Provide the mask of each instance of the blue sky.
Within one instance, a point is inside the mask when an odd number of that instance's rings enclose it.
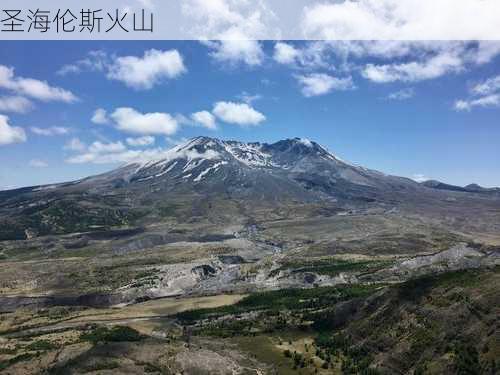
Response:
[[[459,185],[475,182],[485,186],[500,186],[500,49],[497,44],[465,42],[414,43],[398,42],[280,42],[220,42],[200,43],[195,41],[163,42],[125,41],[81,42],[0,42],[0,189],[72,180],[113,169],[124,163],[150,157],[155,157],[185,138],[201,135],[246,141],[273,142],[284,138],[301,137],[317,141],[342,159],[388,173],[420,179],[431,178]]]

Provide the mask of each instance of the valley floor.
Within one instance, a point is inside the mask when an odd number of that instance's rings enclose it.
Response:
[[[224,295],[190,298],[166,298],[117,308],[54,307],[38,309],[21,309],[0,315],[0,370],[7,374],[153,373],[162,374],[243,374],[420,373],[440,374],[468,373],[495,374],[499,365],[498,317],[500,313],[500,268],[441,273],[436,276],[425,276],[395,285],[344,285],[306,289],[287,289],[243,295]]]

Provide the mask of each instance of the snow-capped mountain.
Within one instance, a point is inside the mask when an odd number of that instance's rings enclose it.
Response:
[[[298,183],[297,178],[307,181],[306,176],[318,175],[322,176],[332,184],[344,180],[356,184],[373,187],[380,183],[381,178],[393,179],[381,173],[347,163],[332,154],[315,142],[299,138],[283,140],[272,144],[262,143],[246,143],[234,141],[227,141],[206,137],[197,137],[175,147],[168,151],[162,159],[150,161],[143,163],[131,163],[120,170],[128,183],[136,183],[148,181],[152,183],[159,180],[167,180],[188,183],[195,185],[216,181],[228,181],[229,177],[241,176],[241,178],[260,175],[285,176]]]
[[[271,212],[279,207],[288,207],[311,204],[338,209],[365,208],[369,206],[390,207],[424,194],[438,194],[408,179],[392,176],[344,162],[316,142],[298,138],[279,141],[275,143],[245,143],[198,136],[166,152],[161,159],[140,163],[132,163],[103,174],[68,183],[20,189],[0,192],[0,224],[3,228],[0,238],[22,238],[27,227],[43,233],[63,233],[136,223],[154,223],[162,214],[162,207],[176,207],[176,220],[190,220],[194,217],[207,217],[209,211],[223,221],[235,215],[249,219],[256,210],[267,210]]]

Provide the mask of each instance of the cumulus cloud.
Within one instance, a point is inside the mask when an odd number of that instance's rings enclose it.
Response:
[[[0,145],[4,145],[16,143],[20,143],[25,142],[27,138],[24,129],[20,127],[12,126],[9,123],[9,118],[4,115],[0,115]]]
[[[222,102],[218,102],[214,105],[213,112],[219,119],[227,123],[234,124],[242,126],[251,126],[258,125],[267,119],[262,113],[261,113],[256,110],[246,103],[224,102],[220,101]]]
[[[142,147],[151,145],[155,143],[155,138],[152,136],[141,136],[143,137],[131,138],[126,138],[126,141],[128,145],[138,147]]]
[[[191,118],[194,123],[202,126],[208,129],[214,130],[217,128],[215,116],[209,112],[207,111],[200,111],[192,114],[191,113]]]
[[[115,122],[116,129],[134,134],[147,135],[171,135],[176,133],[179,126],[178,122],[174,117],[167,113],[141,113],[132,108],[123,107],[121,108],[117,108],[110,116]]]
[[[108,119],[106,110],[102,109],[103,108],[99,108],[95,110],[91,119],[91,123],[92,122],[96,124],[105,124],[109,123],[109,119]]]
[[[48,167],[48,163],[45,161],[38,159],[33,159],[29,161],[29,166],[35,168],[44,168]]]
[[[406,88],[390,93],[387,97],[388,100],[392,100],[401,101],[406,100],[412,98],[415,94],[415,90],[412,88]]]
[[[73,138],[65,144],[64,148],[65,150],[78,151],[84,151],[86,148],[86,144],[81,141],[80,139],[75,137],[76,138]]]
[[[74,63],[65,65],[56,73],[60,75],[77,74],[84,72],[100,72],[105,73],[108,79],[115,80],[122,82],[128,86],[138,90],[143,90],[150,89],[156,85],[166,80],[176,78],[186,72],[187,72],[182,55],[176,49],[165,51],[151,49],[144,52],[143,56],[122,56],[110,55],[104,51],[100,50],[89,52],[85,58],[78,60]]]
[[[500,38],[500,30],[498,26],[500,22],[500,8],[498,2],[491,0],[484,1],[470,0],[457,1],[453,0],[428,1],[416,0],[359,0],[357,1],[327,2],[318,2],[304,8],[301,23],[301,28],[305,39],[356,40],[371,40],[375,37],[381,40],[496,40]]]
[[[176,50],[161,51],[152,49],[145,52],[143,57],[129,56],[117,57],[110,67],[107,76],[109,79],[121,81],[128,86],[140,90],[150,89],[164,80],[176,78],[187,71],[180,53]]]
[[[58,87],[50,86],[47,82],[35,79],[15,76],[14,68],[0,65],[0,87],[11,91],[17,94],[26,96],[43,101],[59,101],[69,103],[75,102],[77,98],[74,94],[67,90]]]
[[[273,37],[279,38],[279,30],[275,29],[276,17],[266,2],[260,0],[251,2],[236,0],[215,0],[211,1],[201,0],[185,0],[182,5],[182,12],[192,26],[189,31],[195,39],[202,40],[211,51],[211,56],[218,61],[233,64],[242,63],[251,66],[261,65],[265,56],[259,39],[269,39]]]
[[[30,130],[35,134],[43,136],[52,136],[63,135],[68,134],[70,130],[68,128],[56,126],[52,126],[52,127],[45,128],[35,127],[31,127]]]
[[[350,90],[355,88],[352,77],[337,78],[323,73],[314,73],[306,75],[297,75],[296,78],[301,86],[301,90],[304,96],[309,97],[323,95],[335,90],[345,91],[346,90]]]
[[[273,57],[276,62],[283,64],[290,64],[295,63],[296,59],[298,58],[300,54],[299,50],[289,43],[279,42],[274,45],[274,53]]]
[[[231,64],[243,63],[250,66],[256,66],[261,65],[264,60],[265,56],[260,42],[252,40],[236,39],[230,40],[232,39],[226,40],[206,42],[204,43],[212,49],[211,55],[215,60]]]
[[[0,98],[0,111],[8,112],[23,113],[29,112],[34,107],[32,102],[24,97],[18,96],[5,96]]]

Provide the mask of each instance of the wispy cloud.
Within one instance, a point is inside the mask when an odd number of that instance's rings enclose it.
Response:
[[[475,99],[461,100],[457,100],[454,105],[454,109],[458,111],[471,111],[475,107],[481,107],[485,108],[500,107],[500,94],[491,94],[493,95],[488,95],[480,97]]]
[[[20,77],[15,75],[14,68],[0,65],[0,88],[2,88],[13,92],[17,94],[26,96],[43,101],[57,101],[69,103],[77,101],[77,97],[71,92],[62,88],[49,85],[46,81],[36,80],[38,79]]]
[[[87,147],[85,143],[80,140],[81,139],[74,137],[76,138],[73,138],[64,145],[64,149],[66,150],[75,151],[84,151],[86,148]]]
[[[33,103],[29,100],[21,96],[5,96],[0,98],[0,111],[9,112],[22,113],[26,113],[33,109],[34,107]]]
[[[413,98],[415,95],[415,90],[412,88],[405,88],[391,93],[385,98],[389,100],[402,101],[407,100]]]
[[[29,161],[29,166],[35,168],[46,168],[49,166],[47,162],[39,159],[33,159]]]
[[[491,108],[500,108],[500,75],[498,75],[487,79],[474,85],[470,90],[470,95],[468,99],[463,99],[457,100],[454,104],[454,109],[458,111],[471,111],[474,107]]]
[[[266,120],[266,117],[260,112],[256,110],[252,107],[246,103],[226,102],[223,101],[215,103],[213,110],[213,114],[219,118],[220,120],[230,124],[233,124],[243,126],[254,126],[259,124]]]
[[[106,70],[108,65],[110,64],[110,58],[107,53],[101,50],[97,50],[93,51],[90,51],[86,57],[77,61],[73,63],[62,66],[56,73],[59,75],[63,76],[71,74],[77,74],[88,71],[97,71],[101,72]]]
[[[449,72],[458,72],[464,69],[464,63],[462,59],[455,54],[447,53],[442,53],[431,58],[425,61],[419,62],[414,61],[407,63],[399,63],[379,65],[371,64],[367,64],[362,73],[364,77],[374,82],[383,83],[399,81],[408,82],[415,82],[437,78]]]
[[[144,136],[140,137],[134,138],[129,137],[125,139],[128,145],[135,147],[141,147],[153,145],[155,142],[155,137],[151,136]]]
[[[65,127],[53,126],[51,127],[44,128],[36,127],[31,127],[30,130],[35,134],[42,136],[51,136],[64,135],[69,133],[70,131],[71,130]]]

